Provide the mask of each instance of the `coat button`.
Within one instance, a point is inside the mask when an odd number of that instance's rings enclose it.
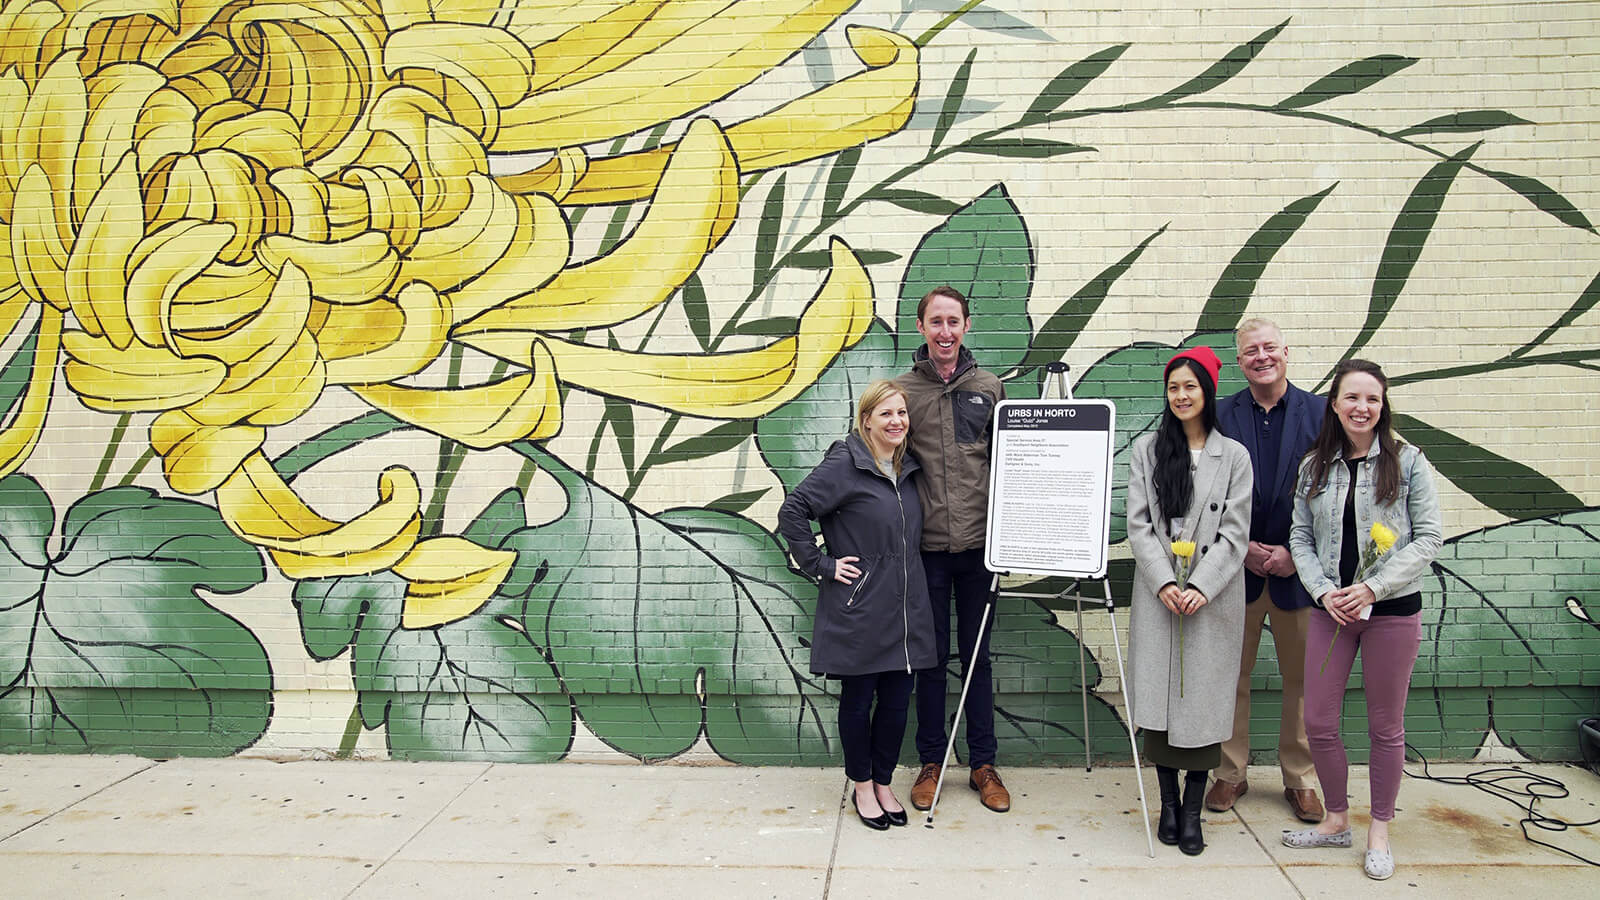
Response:
[[[1213,502],[1210,506],[1211,511],[1217,511],[1219,505]]]
[[[1209,549],[1209,545],[1200,548],[1201,555],[1204,555]]]

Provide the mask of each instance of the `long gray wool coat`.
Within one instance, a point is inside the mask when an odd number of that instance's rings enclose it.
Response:
[[[1154,501],[1155,434],[1146,434],[1132,445],[1127,502],[1127,531],[1136,566],[1131,605],[1129,695],[1131,717],[1137,727],[1166,731],[1173,747],[1203,747],[1231,737],[1244,624],[1244,558],[1248,546],[1253,484],[1252,467],[1246,448],[1214,430],[1207,440],[1194,471],[1194,493],[1179,536],[1169,537],[1165,516]],[[1180,694],[1178,618],[1156,597],[1161,586],[1177,580],[1176,560],[1170,548],[1171,540],[1190,540],[1197,544],[1187,584],[1205,594],[1208,603],[1185,619],[1183,643],[1183,675]]]

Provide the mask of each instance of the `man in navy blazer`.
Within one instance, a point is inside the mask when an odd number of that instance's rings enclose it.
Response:
[[[1269,619],[1283,682],[1278,755],[1286,798],[1294,815],[1306,822],[1319,822],[1325,812],[1313,786],[1314,771],[1304,721],[1304,659],[1311,598],[1302,586],[1287,548],[1298,464],[1319,433],[1326,408],[1325,399],[1291,385],[1287,377],[1288,350],[1279,327],[1268,319],[1249,318],[1236,329],[1237,361],[1250,386],[1218,402],[1217,428],[1246,447],[1254,468],[1253,510],[1246,564],[1246,619],[1232,737],[1222,745],[1222,765],[1215,771],[1216,781],[1204,800],[1209,810],[1228,811],[1248,789],[1246,774],[1249,757],[1250,685],[1264,623]]]

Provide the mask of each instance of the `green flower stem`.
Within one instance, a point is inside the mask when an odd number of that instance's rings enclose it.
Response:
[[[111,466],[120,449],[124,437],[132,417],[132,413],[124,413],[119,416],[98,467],[88,489],[88,493],[95,493],[102,488],[107,478]]]
[[[156,451],[152,448],[147,448],[130,469],[122,478],[119,483],[122,486],[130,485],[141,475],[143,471],[156,457]]]
[[[950,13],[933,26],[917,37],[913,42],[919,48],[927,46],[931,41],[946,29],[952,25],[968,12],[981,5],[982,0],[969,0],[965,4]]]
[[[336,759],[348,759],[352,756],[357,742],[363,729],[359,700],[353,707],[349,718],[336,755]]]

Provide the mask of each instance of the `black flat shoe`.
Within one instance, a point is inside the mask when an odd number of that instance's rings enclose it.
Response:
[[[897,812],[885,810],[884,815],[890,825],[902,827],[908,825],[908,815],[906,811],[902,810]]]
[[[859,806],[852,793],[852,803],[859,818],[862,823],[873,830],[884,831],[890,827],[892,821],[887,813],[883,813],[875,817],[867,817],[860,811]]]

